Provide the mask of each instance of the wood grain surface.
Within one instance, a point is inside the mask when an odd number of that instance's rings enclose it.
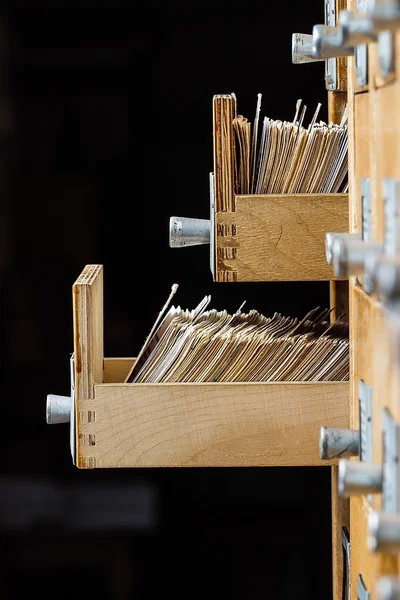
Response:
[[[236,196],[236,213],[216,214],[218,234],[223,224],[226,228],[234,226],[233,235],[217,235],[218,267],[221,271],[236,271],[238,281],[286,281],[329,280],[332,274],[332,268],[326,263],[325,248],[325,233],[329,231],[342,232],[348,231],[348,196],[344,194],[325,195],[315,194],[306,195],[260,195]]]
[[[328,465],[333,463],[320,461],[318,445],[320,424],[347,427],[349,422],[348,405],[348,383],[301,383],[153,384],[104,384],[95,386],[95,398],[85,402],[85,410],[94,410],[96,415],[95,423],[80,423],[79,431],[84,441],[89,433],[95,434],[95,445],[80,447],[82,457],[94,457],[96,466],[102,468],[129,467],[270,466]]]

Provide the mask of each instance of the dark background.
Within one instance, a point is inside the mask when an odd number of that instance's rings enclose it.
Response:
[[[71,286],[86,263],[104,264],[105,324],[105,356],[135,356],[175,282],[180,285],[174,303],[190,309],[210,292],[213,307],[234,312],[242,302],[270,316],[274,311],[301,317],[314,306],[328,307],[328,283],[213,284],[207,245],[179,250],[168,248],[168,223],[171,215],[208,218],[208,176],[212,168],[212,95],[236,92],[239,112],[252,120],[259,91],[263,94],[262,116],[291,120],[298,97],[308,105],[308,123],[318,102],[322,102],[321,118],[327,119],[327,100],[321,63],[295,66],[291,62],[291,33],[310,32],[314,23],[323,22],[323,0],[310,0],[300,3],[246,2],[237,7],[234,3],[120,2],[42,0],[35,3],[19,0],[4,10],[1,26],[0,83],[0,251],[3,386],[0,485],[0,597],[5,600],[19,600],[36,591],[42,599],[96,596],[100,600],[151,599],[167,595],[179,599],[222,598],[327,599],[331,597],[330,476],[329,468],[200,469],[80,471],[71,464],[67,425],[49,427],[44,420],[47,393],[69,394],[69,357],[72,350]]]

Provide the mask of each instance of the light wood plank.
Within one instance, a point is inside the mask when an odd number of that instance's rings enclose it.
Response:
[[[317,465],[324,466],[337,462],[320,461],[318,446],[320,425],[348,427],[349,422],[348,401],[348,382],[304,383],[152,384],[104,384],[95,386],[95,398],[85,402],[85,409],[95,411],[95,423],[79,424],[82,457],[92,457],[92,465],[101,468],[130,467],[281,466]],[[89,434],[95,435],[95,445],[90,445]]]
[[[354,143],[349,145],[349,169],[351,165],[354,170],[353,190],[350,193],[350,212],[352,219],[352,232],[361,233],[361,208],[360,185],[360,178],[371,177],[370,148],[370,141],[371,131],[369,123],[370,115],[370,100],[369,93],[358,94],[353,97],[354,107],[354,130],[352,133],[354,136]],[[374,229],[374,224],[372,221],[370,229]]]
[[[338,470],[336,466],[331,466],[331,503],[332,525],[332,570],[333,600],[342,600],[343,564],[342,529],[344,527],[350,533],[350,503],[348,498],[343,498],[338,496]],[[330,280],[330,307],[335,309],[331,313],[331,323],[340,317],[345,321],[349,321],[349,287],[348,280]]]
[[[382,178],[399,178],[400,170],[400,148],[399,143],[400,119],[397,111],[392,108],[399,106],[400,98],[400,80],[396,82],[375,90],[371,94],[371,142],[372,190],[373,210],[375,227],[373,229],[374,236],[373,240],[382,243],[384,236],[384,212],[382,190]]]
[[[334,322],[337,318],[341,317],[342,320],[348,322],[349,320],[349,292],[348,294],[349,287],[348,280],[332,279],[330,282],[330,308],[333,309],[331,313],[331,322]]]
[[[362,379],[365,384],[372,386],[373,382],[372,361],[372,312],[370,298],[361,287],[358,286],[352,277],[350,284],[350,294],[352,302],[350,325],[350,362],[351,396],[352,410],[350,423],[352,428],[358,429],[359,425],[358,396],[358,380]]]
[[[315,194],[306,195],[236,195],[236,211],[232,218],[232,214],[217,214],[217,232],[221,232],[220,226],[225,223],[230,227],[234,224],[233,235],[217,235],[218,268],[222,271],[234,271],[237,275],[237,281],[273,281],[330,280],[333,269],[327,264],[325,254],[325,232],[330,231],[343,232],[348,231],[348,196],[344,194],[325,195]]]
[[[370,162],[370,142],[372,134],[370,126],[370,97],[368,93],[354,93],[359,90],[355,77],[354,58],[349,58],[348,65],[349,156],[349,211],[351,232],[361,232],[361,214],[360,177],[371,177]],[[358,388],[358,379],[362,378],[368,384],[372,384],[371,351],[371,313],[369,299],[357,285],[355,278],[351,278],[349,284],[350,342],[350,427],[359,429]],[[357,598],[356,585],[357,577],[360,573],[370,593],[374,591],[374,581],[373,558],[367,549],[367,533],[366,524],[368,504],[365,498],[350,498],[350,572],[351,598]],[[349,10],[354,10],[353,0],[350,1]]]
[[[351,293],[353,309],[351,315],[353,325],[350,329],[350,353],[352,368],[350,389],[352,409],[351,419],[352,427],[358,428],[358,380],[361,379],[372,387],[372,463],[382,464],[382,445],[381,441],[382,409],[391,399],[391,375],[392,367],[388,352],[386,333],[384,329],[382,308],[375,298],[368,295],[353,282]],[[350,517],[351,523],[351,582],[353,593],[355,593],[357,573],[361,573],[369,591],[373,592],[376,579],[382,575],[396,574],[398,570],[396,554],[390,553],[370,553],[367,547],[367,520],[369,511],[381,509],[382,495],[373,495],[371,505],[365,497],[351,499]]]
[[[373,420],[374,418],[373,443],[373,452],[374,462],[381,463],[383,459],[382,436],[382,409],[387,408],[393,418],[400,424],[400,405],[399,398],[400,366],[394,350],[390,327],[386,319],[383,306],[381,302],[375,300],[373,303],[373,323],[372,321],[374,345],[373,346],[374,355],[373,360],[373,375],[374,405]],[[375,506],[380,510],[382,506],[382,497],[380,497]],[[398,564],[399,574],[400,572],[400,558],[399,556]],[[398,493],[400,498],[400,476]]]
[[[332,566],[333,600],[342,600],[343,563],[342,532],[343,526],[350,532],[350,504],[349,499],[338,497],[338,470],[337,466],[331,466],[331,496],[332,506],[331,510],[332,518]]]
[[[337,76],[337,92],[331,92],[334,93],[347,92],[347,88],[348,68],[347,70],[348,58],[346,57],[339,57],[336,62]],[[338,17],[341,10],[347,9],[347,0],[335,0],[336,25],[338,22]],[[339,99],[334,102],[337,106],[341,103]],[[337,120],[332,122],[338,122]]]
[[[373,553],[369,552],[366,546],[366,542],[368,533],[367,527],[368,515],[372,509],[367,500],[363,497],[359,498],[351,498],[350,503],[351,537],[350,545],[351,549],[350,553],[351,557],[351,598],[357,598],[356,587],[356,582],[358,573],[362,574],[364,583],[371,595],[371,598],[376,598],[375,593],[375,583],[379,576],[397,574],[397,562],[396,555],[392,553]]]
[[[332,525],[332,572],[333,600],[342,600],[343,563],[342,532],[343,527],[350,532],[350,508],[349,499],[338,497],[338,471],[337,466],[331,466],[331,503]],[[337,62],[338,88],[344,91],[328,91],[328,121],[339,125],[347,105],[347,58],[339,58]],[[349,291],[348,280],[330,279],[330,308],[334,309],[331,313],[331,323],[340,317],[345,321],[349,321]],[[336,16],[341,10],[346,8],[346,0],[336,0]]]
[[[328,120],[336,124],[340,124],[342,118],[347,104],[347,91],[328,91]]]
[[[74,355],[75,404],[76,438],[76,463],[78,467],[94,466],[95,462],[92,457],[82,457],[81,451],[83,438],[79,435],[79,423],[87,423],[90,429],[93,425],[93,411],[86,408],[85,401],[94,398],[94,384],[103,382],[103,265],[87,265],[82,272],[72,287],[73,307]],[[87,435],[92,436],[93,430]]]
[[[348,281],[339,279],[332,278],[330,281],[330,308],[334,309],[331,313],[331,322],[334,322],[337,318],[341,316],[343,320],[349,321]],[[339,59],[345,62],[339,63],[340,67],[346,69],[343,75],[344,83],[343,91],[328,91],[328,121],[336,124],[340,124],[342,118],[347,105],[347,58]],[[346,0],[336,0],[336,15],[342,10],[346,8]],[[334,489],[333,494],[338,495]]]
[[[359,216],[355,204],[355,200],[360,189],[356,187],[355,149],[355,106],[354,83],[354,61],[351,57],[347,64],[348,68],[348,89],[347,93],[348,109],[348,170],[349,192],[349,232],[358,232],[360,227]]]
[[[234,102],[231,95],[215,95],[213,98],[213,146],[214,168],[214,199],[216,212],[225,211],[234,211],[234,135],[232,122],[234,117]]]
[[[103,265],[87,265],[82,272],[72,287],[73,305],[74,351],[75,381],[75,395],[77,399],[94,397],[94,383],[103,383]]]
[[[371,321],[370,326],[372,330],[371,334],[373,341],[372,348],[373,356],[372,367],[373,389],[373,460],[378,464],[382,462],[382,408],[386,406],[392,412],[394,406],[397,413],[398,392],[394,398],[393,389],[393,379],[395,372],[395,367],[392,356],[389,335],[385,322],[383,307],[381,303],[375,300],[371,300]],[[381,505],[381,497],[377,506],[379,509]]]
[[[371,330],[370,326],[371,312],[369,298],[357,285],[355,279],[351,277],[350,284],[350,411],[350,424],[351,428],[359,429],[358,379],[362,379],[367,385],[372,385],[372,375]],[[373,581],[370,575],[372,556],[367,550],[366,521],[365,509],[367,502],[365,498],[350,498],[350,564],[351,598],[357,597],[356,588],[357,574],[361,574],[369,592],[373,590]]]

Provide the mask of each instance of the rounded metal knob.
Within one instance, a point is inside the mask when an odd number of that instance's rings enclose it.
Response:
[[[358,431],[356,430],[341,428],[337,428],[322,426],[320,430],[320,442],[319,446],[320,456],[321,460],[327,460],[343,457],[359,456],[360,436]]]
[[[308,34],[294,33],[292,36],[292,64],[298,64],[314,62],[321,62],[325,60],[322,58],[318,58],[313,56],[313,36]]]
[[[400,515],[379,512],[375,511],[370,513],[368,516],[368,525],[367,544],[369,549],[373,552],[378,552],[395,551],[400,550]]]
[[[343,37],[343,43],[347,46],[353,46],[376,41],[377,35],[374,30],[374,26],[370,16],[363,13],[359,13],[347,10],[341,10],[339,14],[339,24],[341,28]]]
[[[333,243],[336,238],[352,239],[357,240],[361,240],[360,234],[356,233],[347,233],[327,232],[325,235],[325,251],[327,264],[332,265],[332,249]]]
[[[46,420],[47,424],[69,423],[71,416],[72,400],[70,396],[63,396],[50,394],[47,395],[46,410]]]
[[[210,244],[210,220],[175,217],[170,217],[169,234],[169,246],[173,248],[205,244]]]
[[[391,301],[400,298],[400,261],[398,257],[394,256],[381,255],[375,256],[371,255],[366,262],[366,270],[374,283],[374,287],[380,296]]]
[[[325,59],[337,57],[351,56],[354,55],[354,48],[344,46],[343,41],[343,37],[341,29],[339,28],[319,24],[313,26],[313,56]]]
[[[357,496],[378,493],[382,492],[383,474],[383,470],[381,465],[370,464],[352,460],[340,459],[338,467],[338,492],[341,497]]]
[[[383,305],[385,324],[385,329],[389,332],[390,348],[393,360],[397,368],[400,363],[400,300],[396,298],[390,301],[386,299]]]
[[[333,241],[332,246],[332,264],[335,276],[340,277],[361,276],[365,271],[366,261],[371,254],[380,254],[384,251],[382,245],[363,241],[355,239],[340,238],[336,237]]]
[[[390,1],[374,3],[370,14],[375,31],[395,31],[400,28],[400,6],[398,0],[388,0]]]
[[[384,576],[379,579],[376,583],[375,588],[377,600],[400,600],[400,579],[397,577]]]

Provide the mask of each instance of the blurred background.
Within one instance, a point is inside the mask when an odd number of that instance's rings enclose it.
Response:
[[[69,394],[69,359],[73,344],[71,287],[86,263],[104,264],[105,324],[105,357],[136,356],[174,282],[180,284],[174,303],[190,309],[209,293],[212,307],[234,312],[245,299],[247,309],[302,317],[310,308],[329,306],[329,283],[215,284],[210,277],[208,246],[171,250],[168,245],[169,216],[209,218],[209,173],[212,169],[212,95],[235,92],[240,113],[253,120],[258,92],[263,94],[262,116],[293,120],[296,100],[301,97],[308,107],[306,124],[320,101],[322,120],[328,118],[323,64],[291,65],[291,33],[311,33],[313,24],[323,22],[323,0],[309,0],[294,4],[248,1],[242,6],[216,0],[210,3],[39,0],[16,0],[3,13],[0,23],[0,256],[3,380],[0,485],[0,599],[25,600],[27,590],[40,594],[41,599],[96,596],[98,600],[152,599],[171,594],[176,599],[202,599],[213,594],[222,598],[327,599],[331,598],[330,468],[77,470],[70,459],[68,426],[48,426],[45,421],[46,394]]]

